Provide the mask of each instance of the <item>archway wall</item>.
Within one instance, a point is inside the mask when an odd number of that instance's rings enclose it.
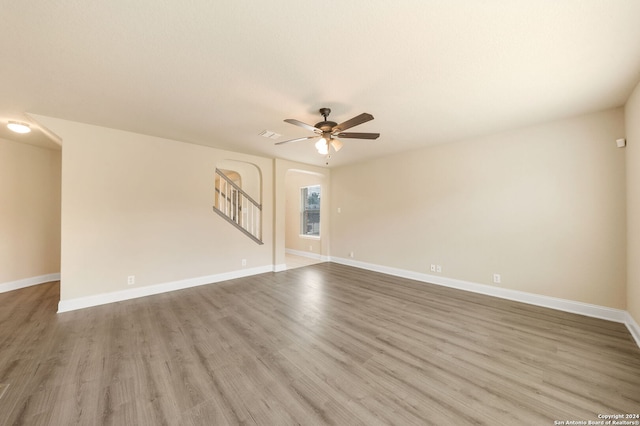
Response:
[[[329,256],[330,228],[330,214],[329,191],[331,175],[330,169],[279,159],[275,159],[274,186],[275,190],[274,255],[274,263],[276,270],[285,268],[285,254],[287,248],[299,251],[309,252],[325,258]],[[316,239],[310,239],[302,237],[296,231],[299,227],[299,187],[317,184],[321,185],[322,197],[320,216],[321,220],[320,238]]]
[[[260,168],[255,164],[253,162],[241,161],[234,159],[222,159],[216,163],[216,169],[236,171],[241,176],[241,189],[245,192],[252,198],[262,204],[262,182],[263,180]]]

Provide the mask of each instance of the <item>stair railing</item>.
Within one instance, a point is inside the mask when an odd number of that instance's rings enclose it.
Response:
[[[262,244],[261,214],[262,206],[245,192],[235,183],[220,170],[216,168],[215,191],[215,197],[213,210],[258,244]]]

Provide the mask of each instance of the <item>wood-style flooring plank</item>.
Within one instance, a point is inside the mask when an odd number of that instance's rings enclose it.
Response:
[[[596,421],[599,414],[640,413],[640,352],[624,325],[427,284],[331,263],[324,263],[266,274],[56,315],[60,283],[50,283],[0,294],[0,383],[5,391],[0,400],[0,425],[232,425],[236,424],[297,425],[554,424],[554,420]]]

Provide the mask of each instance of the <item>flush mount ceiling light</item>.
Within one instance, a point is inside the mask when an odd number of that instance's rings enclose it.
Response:
[[[20,122],[13,121],[9,121],[10,122],[6,125],[12,132],[23,134],[31,132],[30,126],[28,124]]]

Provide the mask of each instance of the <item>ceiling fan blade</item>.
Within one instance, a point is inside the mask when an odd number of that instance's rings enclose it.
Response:
[[[297,126],[302,127],[315,133],[320,134],[322,133],[322,130],[310,125],[295,119],[285,119],[284,121],[290,124],[296,125]]]
[[[337,125],[332,129],[333,132],[346,130],[350,128],[366,122],[375,119],[372,115],[367,113],[363,113],[351,119]]]
[[[337,153],[343,146],[343,142],[337,139],[331,139],[330,144],[334,149]]]
[[[288,140],[275,143],[275,145],[279,145],[292,142],[295,142],[307,140],[316,138],[319,136],[308,136],[310,137],[295,138],[297,139]]]
[[[380,135],[380,133],[367,133],[347,132],[340,132],[342,133],[334,134],[334,136],[344,138],[370,139],[377,139]]]

